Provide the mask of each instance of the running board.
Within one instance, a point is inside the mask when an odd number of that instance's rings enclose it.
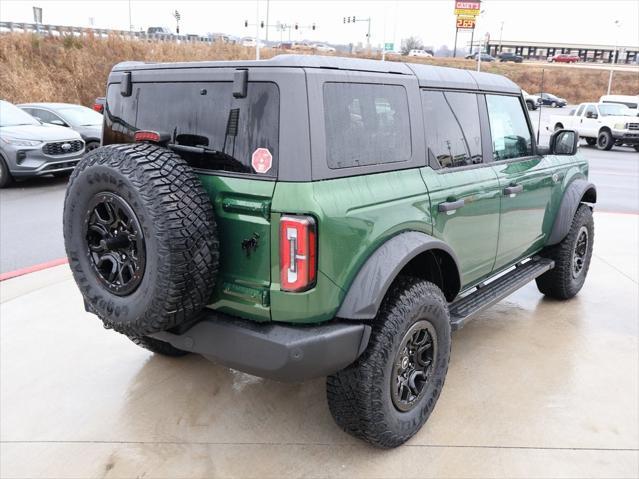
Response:
[[[450,306],[451,327],[453,331],[461,328],[470,318],[500,301],[531,281],[554,267],[554,260],[536,257],[524,263],[518,263],[514,269],[493,281],[489,283],[478,286],[476,291],[453,302]]]

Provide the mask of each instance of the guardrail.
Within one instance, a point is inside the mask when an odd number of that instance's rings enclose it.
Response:
[[[106,37],[110,35],[115,35],[127,38],[135,38],[139,39],[171,42],[212,43],[218,41],[226,43],[231,43],[228,37],[224,35],[203,36],[192,34],[181,35],[156,33],[150,34],[143,31],[133,31],[97,28],[41,24],[14,22],[0,22],[0,33],[25,32],[48,36],[62,36],[66,35],[77,36],[90,36]]]

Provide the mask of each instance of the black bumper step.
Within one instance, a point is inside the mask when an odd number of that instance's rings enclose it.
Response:
[[[520,263],[511,271],[491,282],[481,286],[474,292],[457,300],[450,305],[450,313],[452,330],[460,329],[468,319],[505,298],[526,284],[554,267],[554,261],[549,259],[536,257],[524,263]]]

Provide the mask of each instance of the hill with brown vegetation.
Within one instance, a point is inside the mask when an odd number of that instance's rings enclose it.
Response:
[[[33,34],[1,34],[0,42],[0,98],[13,102],[59,101],[91,105],[95,97],[103,95],[108,74],[113,64],[128,60],[151,61],[157,62],[245,59],[254,59],[254,49],[245,47],[223,44],[183,44],[134,40],[114,36],[106,39],[90,36],[41,37]],[[546,67],[544,77],[544,89],[567,99],[572,103],[596,100],[607,91],[608,71],[580,68]],[[482,70],[507,76],[530,93],[539,91],[543,64],[536,65],[493,63],[482,65]],[[639,90],[639,74],[630,72],[615,72],[613,90],[616,94],[636,94]],[[448,58],[410,59],[417,62],[471,69],[475,68],[475,62],[468,60]],[[277,50],[265,49],[262,56],[266,58],[278,54]]]

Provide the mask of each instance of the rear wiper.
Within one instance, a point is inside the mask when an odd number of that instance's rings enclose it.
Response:
[[[174,151],[179,152],[189,153],[203,155],[222,155],[227,156],[223,152],[204,146],[192,146],[182,145],[174,143],[170,143],[166,145],[170,149]]]

